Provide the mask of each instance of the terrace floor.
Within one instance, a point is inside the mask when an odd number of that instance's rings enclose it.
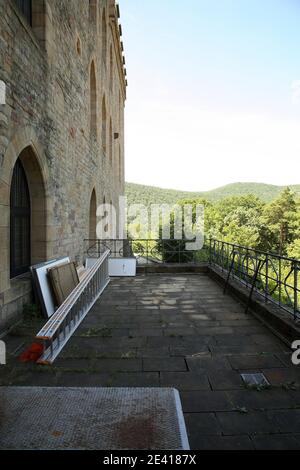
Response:
[[[291,351],[250,314],[246,315],[243,306],[231,297],[223,295],[221,287],[203,273],[182,275],[152,275],[130,278],[114,279],[52,367],[22,364],[17,359],[39,328],[39,322],[30,321],[18,327],[5,339],[9,354],[8,366],[0,367],[1,385],[110,387],[176,387],[180,392],[191,448],[198,449],[300,449],[300,367],[292,366]],[[244,372],[263,372],[271,385],[267,390],[249,389],[243,383],[239,375]]]

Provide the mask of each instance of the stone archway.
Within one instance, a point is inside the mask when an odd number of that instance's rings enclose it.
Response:
[[[10,278],[15,277],[13,273],[18,272],[18,267],[12,261],[17,250],[20,256],[28,260],[28,271],[30,265],[34,265],[47,259],[46,235],[46,202],[45,187],[41,170],[34,152],[31,146],[27,146],[20,154],[14,166],[13,172],[14,176],[16,168],[22,168],[27,185],[27,189],[29,194],[30,204],[29,203],[30,213],[28,219],[30,221],[29,234],[27,228],[23,228],[22,220],[19,219],[17,239],[15,232],[17,228],[13,226],[12,211],[12,201],[18,198],[18,195],[12,193],[18,190],[13,183],[10,187],[10,210],[11,214],[10,221],[10,251],[11,265]],[[12,269],[13,264],[17,269]]]
[[[5,153],[4,158],[3,165],[0,172],[0,212],[3,216],[2,226],[0,231],[1,245],[1,249],[3,264],[1,267],[2,276],[0,286],[0,293],[6,291],[11,287],[10,278],[10,196],[12,179],[14,170],[16,163],[19,158],[24,169],[29,188],[31,212],[31,249],[30,264],[34,264],[48,259],[53,256],[53,248],[50,242],[47,226],[51,225],[50,217],[51,209],[48,184],[49,174],[47,160],[42,148],[39,144],[31,127],[28,126],[20,129],[10,143]]]

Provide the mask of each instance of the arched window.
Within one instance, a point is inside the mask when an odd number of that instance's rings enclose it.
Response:
[[[91,64],[90,75],[90,131],[92,136],[97,137],[97,100],[96,79],[95,65],[93,61]]]
[[[77,39],[76,46],[76,50],[78,55],[81,56],[81,42],[79,36]]]
[[[12,278],[28,272],[31,261],[31,209],[29,189],[25,172],[20,159],[18,159],[15,165],[12,178],[10,197],[10,274]]]
[[[104,227],[104,232],[107,233],[109,228],[108,222]],[[104,218],[108,218],[109,213],[108,212],[106,209],[104,212]],[[106,198],[104,195],[103,201],[103,205],[106,206]]]
[[[96,240],[96,215],[97,209],[96,194],[95,189],[93,189],[90,201],[89,223],[89,239],[92,240]]]
[[[46,0],[13,0],[16,5],[31,28],[39,42],[42,47],[47,50],[50,46],[49,39],[49,33],[47,36],[46,31],[51,30],[50,22],[48,17],[47,12]]]
[[[110,78],[109,76],[110,90],[112,93],[113,89],[113,49],[111,44],[110,49]]]
[[[104,8],[102,18],[102,59],[105,66],[106,68],[107,60],[107,31],[106,12]]]
[[[113,132],[112,123],[112,119],[110,118],[109,135],[109,157],[110,163],[112,166],[113,160]]]
[[[89,0],[89,19],[91,23],[96,24],[97,22],[97,0]]]
[[[13,171],[10,190],[10,277],[13,278],[28,272],[30,265],[40,263],[46,260],[47,256],[47,238],[46,234],[47,226],[46,197],[44,179],[39,162],[32,147],[26,147],[20,154],[15,164]]]
[[[102,147],[105,154],[106,154],[107,147],[107,143],[106,141],[107,137],[106,136],[107,123],[106,121],[107,117],[106,108],[105,97],[104,95],[102,102]]]
[[[32,25],[32,0],[15,0],[15,2],[17,6],[24,16],[28,22],[31,27]]]

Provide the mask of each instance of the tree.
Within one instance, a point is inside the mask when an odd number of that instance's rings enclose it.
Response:
[[[294,258],[298,260],[300,260],[300,238],[297,238],[290,246],[289,244],[288,250],[287,252],[289,257]]]
[[[277,252],[281,255],[287,254],[289,244],[293,243],[297,236],[297,227],[299,230],[299,226],[297,212],[297,205],[294,193],[287,187],[276,200],[266,206],[262,220],[266,228],[265,235],[265,241],[266,249]]]

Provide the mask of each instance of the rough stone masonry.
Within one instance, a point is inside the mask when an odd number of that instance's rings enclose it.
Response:
[[[29,275],[14,276],[15,269],[14,262],[25,266],[67,255],[76,260],[82,259],[84,251],[84,239],[95,238],[96,230],[96,207],[104,202],[117,204],[119,195],[124,194],[124,108],[127,82],[118,4],[111,0],[0,0],[0,80],[5,86],[5,103],[0,104],[0,332],[22,312],[23,304],[31,301],[31,284]],[[30,225],[30,230],[24,230],[25,222],[13,218],[12,200],[18,200],[17,183],[11,184],[17,163],[22,169],[29,194],[26,223]]]

